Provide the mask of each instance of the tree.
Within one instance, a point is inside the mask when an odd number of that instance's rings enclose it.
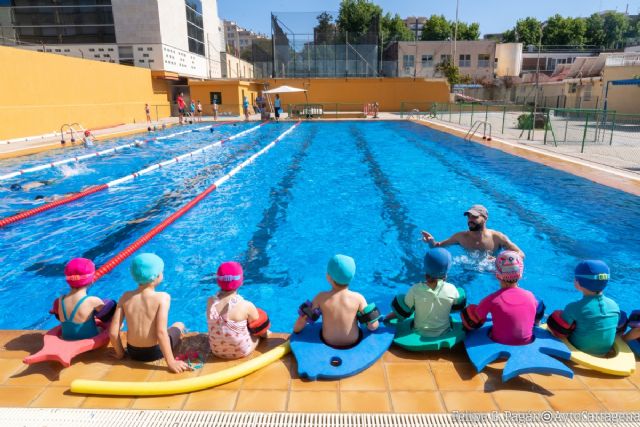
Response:
[[[624,42],[624,36],[629,25],[628,17],[625,14],[616,12],[606,12],[603,17],[603,27],[605,35],[604,38],[604,47],[613,48],[620,43]]]
[[[409,41],[415,38],[413,33],[405,24],[400,15],[396,14],[393,16],[389,13],[388,13],[382,17],[381,21],[382,37],[386,45],[393,41]]]
[[[583,18],[565,18],[558,14],[548,18],[546,26],[543,31],[543,37],[542,42],[546,45],[576,45],[580,46],[584,44],[586,38],[587,24]]]
[[[451,86],[461,83],[471,83],[472,81],[471,77],[467,75],[460,75],[459,68],[448,61],[444,61],[436,65],[435,71],[441,73],[447,80]]]
[[[520,42],[525,45],[537,45],[539,40],[542,23],[533,17],[528,17],[517,21],[516,26],[511,30],[506,31],[504,34],[504,42]]]
[[[586,19],[586,44],[598,46],[604,46],[605,42],[604,19],[600,14],[594,13]]]
[[[334,38],[336,26],[333,22],[333,16],[327,12],[323,12],[316,17],[318,24],[314,29],[315,43],[331,43]]]
[[[479,24],[475,22],[468,24],[463,22],[459,22],[458,27],[457,40],[478,40],[480,36],[480,28]],[[450,26],[453,30],[455,27],[455,21],[451,21]]]
[[[450,24],[443,15],[431,15],[424,24],[421,36],[421,40],[430,40],[434,41],[443,40],[448,40],[451,38],[452,30]]]
[[[373,25],[378,22],[382,14],[382,10],[379,6],[364,0],[341,0],[340,7],[338,15],[337,24],[341,31],[347,33],[350,40],[358,39],[370,33]]]

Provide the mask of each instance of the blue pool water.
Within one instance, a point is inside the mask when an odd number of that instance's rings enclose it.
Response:
[[[217,290],[213,276],[220,261],[236,260],[244,264],[246,281],[240,293],[268,311],[275,331],[289,331],[297,316],[297,305],[329,286],[324,279],[327,259],[336,252],[354,256],[358,269],[352,287],[387,311],[391,297],[422,278],[422,260],[426,247],[420,240],[420,229],[427,229],[439,240],[467,227],[462,213],[472,204],[482,203],[490,210],[489,226],[503,231],[526,252],[525,277],[520,284],[545,300],[549,310],[563,307],[566,302],[580,298],[572,283],[573,267],[582,258],[602,258],[612,267],[612,281],[606,292],[626,310],[640,308],[640,198],[473,143],[408,122],[342,122],[304,123],[251,165],[241,171],[141,249],[159,254],[166,260],[165,282],[159,288],[172,294],[170,321],[183,320],[191,330],[206,331],[206,298]],[[62,270],[68,260],[79,255],[93,259],[98,267],[194,197],[221,176],[289,128],[291,123],[272,124],[197,157],[155,172],[128,183],[1,229],[0,266],[0,328],[44,329],[56,324],[47,313],[53,299],[67,289]],[[189,133],[61,169],[55,168],[0,183],[0,218],[35,206],[33,196],[63,194],[110,180],[255,126],[254,124],[219,126],[213,135],[207,131]],[[472,303],[498,288],[490,263],[474,257],[456,247],[449,281],[465,288]],[[114,298],[133,286],[126,261],[91,287],[91,294]],[[30,165],[70,156],[69,150],[0,162],[0,175]],[[52,178],[53,184],[26,192],[11,192],[9,184]],[[99,149],[132,141],[134,137],[101,144]]]

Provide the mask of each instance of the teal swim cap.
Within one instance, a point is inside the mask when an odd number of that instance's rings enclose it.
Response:
[[[163,271],[164,267],[164,261],[158,256],[151,253],[143,253],[138,255],[134,258],[130,267],[130,271],[133,278],[140,285],[153,282]]]
[[[354,259],[345,255],[337,254],[330,259],[327,268],[327,272],[336,284],[343,285],[348,285],[354,277],[356,271],[356,267]]]

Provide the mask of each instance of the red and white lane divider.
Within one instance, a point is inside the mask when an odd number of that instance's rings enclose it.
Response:
[[[141,170],[104,184],[90,187],[80,192],[74,194],[40,206],[39,207],[27,210],[6,218],[0,219],[0,228],[4,227],[8,225],[74,201],[134,179],[138,177],[173,163],[177,163],[182,160],[204,152],[212,148],[219,146],[224,143],[241,137],[255,131],[267,123],[265,122],[227,138],[219,140],[206,146],[160,163],[155,164]]]
[[[84,155],[71,157],[57,161],[43,164],[9,173],[0,176],[0,181],[9,179],[17,176],[42,170],[73,162],[79,162],[88,159],[101,156],[112,153],[144,143],[166,139],[192,132],[192,130],[182,131],[159,137],[155,137],[143,140],[135,140],[133,143],[125,144],[108,149]],[[212,126],[205,126],[196,128],[197,131],[213,127],[219,126],[232,122],[222,122]]]
[[[221,185],[247,166],[252,163],[259,157],[268,151],[287,135],[293,131],[301,122],[297,122],[266,146],[239,164],[226,174],[217,180],[210,186],[185,205],[143,235],[96,270],[94,282],[95,281],[107,274],[128,257],[182,216]]]

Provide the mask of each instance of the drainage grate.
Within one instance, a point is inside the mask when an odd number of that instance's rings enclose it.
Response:
[[[617,427],[636,426],[640,425],[640,413],[559,413],[550,411],[522,413],[508,412],[496,413],[420,414],[353,414],[271,413],[241,412],[185,411],[75,409],[0,408],[0,427],[66,427],[73,426],[102,427],[116,426],[149,427],[175,427],[179,426],[192,427],[284,427],[297,426],[344,427],[395,427],[440,426],[559,426],[595,426],[610,427],[613,423]]]

